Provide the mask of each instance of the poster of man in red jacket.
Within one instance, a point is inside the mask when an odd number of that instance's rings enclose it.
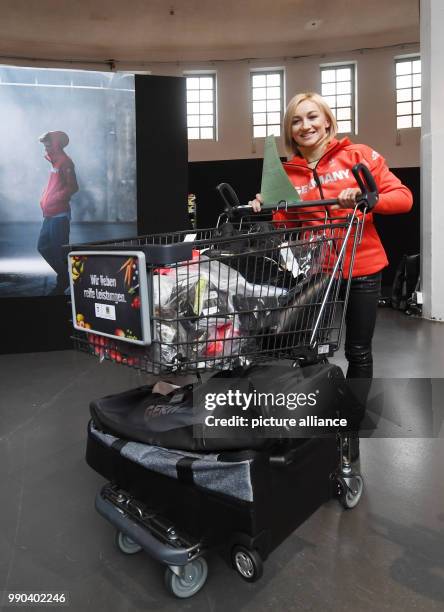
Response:
[[[78,185],[76,177],[74,164],[69,156],[65,153],[64,149],[69,143],[69,136],[64,131],[51,131],[42,135],[39,139],[45,147],[45,157],[52,165],[48,182],[41,199],[40,204],[43,214],[43,222],[38,241],[38,251],[57,274],[56,285],[49,294],[63,294],[68,287],[69,281],[67,262],[62,246],[69,243],[70,222],[71,218],[70,201],[71,196],[78,191]]]

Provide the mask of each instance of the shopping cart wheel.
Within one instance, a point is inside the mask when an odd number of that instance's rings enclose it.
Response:
[[[345,509],[351,509],[357,506],[362,496],[364,486],[363,479],[360,475],[351,475],[346,477],[339,477],[337,481],[338,487],[338,495],[341,503]]]
[[[141,551],[142,547],[121,531],[116,531],[115,540],[116,545],[119,550],[123,553],[129,555],[137,553]]]
[[[257,550],[250,550],[240,545],[235,545],[232,550],[232,562],[234,567],[244,580],[251,582],[257,581],[263,575],[263,562]]]
[[[206,581],[208,573],[208,565],[204,558],[200,557],[181,567],[176,567],[174,571],[168,566],[165,573],[165,584],[170,593],[179,598],[189,598],[196,594],[204,585]]]

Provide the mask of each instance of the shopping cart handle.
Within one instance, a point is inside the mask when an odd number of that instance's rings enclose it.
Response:
[[[378,201],[379,197],[377,186],[373,176],[368,167],[361,162],[352,167],[352,173],[359,187],[361,193],[358,198],[358,208],[363,212],[367,212],[373,209]],[[225,212],[231,217],[234,213],[237,216],[248,216],[254,214],[250,205],[240,205],[239,199],[233,188],[227,183],[220,183],[216,188],[223,200],[225,205]],[[292,202],[283,201],[276,203],[273,209],[269,208],[260,211],[264,214],[273,210],[288,210],[300,208],[325,207],[339,204],[337,199],[325,199],[323,200],[311,200]]]
[[[225,205],[225,212],[229,213],[233,207],[239,207],[240,203],[239,199],[235,191],[232,186],[227,183],[221,183],[215,187],[221,197]]]
[[[373,176],[368,167],[361,162],[352,167],[352,173],[358,185],[361,192],[357,199],[358,205],[358,209],[363,212],[367,212],[373,209],[378,201],[379,197],[377,186]],[[335,199],[312,200],[293,202],[280,202],[276,205],[276,209],[290,209],[316,207],[338,206],[338,198]]]
[[[366,211],[372,210],[378,201],[379,197],[377,186],[373,176],[371,172],[367,166],[361,163],[359,163],[352,167],[352,173],[360,189],[361,193],[358,199],[359,204],[359,208],[361,211],[368,210]]]

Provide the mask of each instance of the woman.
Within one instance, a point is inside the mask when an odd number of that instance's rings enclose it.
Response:
[[[338,206],[329,207],[330,216],[343,217],[347,215],[347,209],[354,208],[359,191],[350,169],[358,162],[368,166],[375,179],[379,193],[379,200],[372,212],[366,215],[362,239],[357,248],[352,276],[346,320],[345,354],[348,361],[347,378],[367,379],[367,384],[363,381],[362,397],[366,398],[373,373],[372,342],[381,283],[381,270],[388,265],[387,257],[373,222],[373,213],[386,214],[406,213],[410,210],[413,202],[411,193],[389,170],[382,156],[367,146],[352,143],[348,138],[336,140],[337,128],[336,120],[326,101],[317,93],[308,92],[298,94],[289,102],[284,118],[284,131],[286,148],[293,158],[282,165],[302,200],[312,200],[338,198]],[[274,214],[274,219],[283,221],[291,227],[298,218],[298,212],[280,211]],[[256,212],[260,210],[262,199],[259,193],[250,204]],[[347,278],[350,253],[345,258],[344,269]],[[320,211],[310,216],[319,215],[320,223],[324,218],[324,213]]]

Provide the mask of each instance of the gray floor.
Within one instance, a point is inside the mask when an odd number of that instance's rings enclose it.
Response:
[[[144,554],[126,558],[114,548],[112,528],[94,512],[93,499],[102,479],[85,464],[84,455],[89,400],[147,382],[132,370],[106,362],[101,364],[85,354],[67,352],[1,356],[0,480],[2,487],[0,510],[0,590],[68,592],[72,611],[200,610],[205,611],[229,610],[381,611],[444,610],[444,448],[443,439],[367,439],[362,441],[361,465],[367,488],[357,509],[344,512],[334,499],[322,507],[267,559],[263,578],[255,584],[246,584],[215,555],[209,557],[210,573],[206,587],[191,600],[175,600],[163,589],[163,569]],[[376,377],[442,377],[444,360],[444,325],[410,318],[390,310],[381,309],[375,342]]]

